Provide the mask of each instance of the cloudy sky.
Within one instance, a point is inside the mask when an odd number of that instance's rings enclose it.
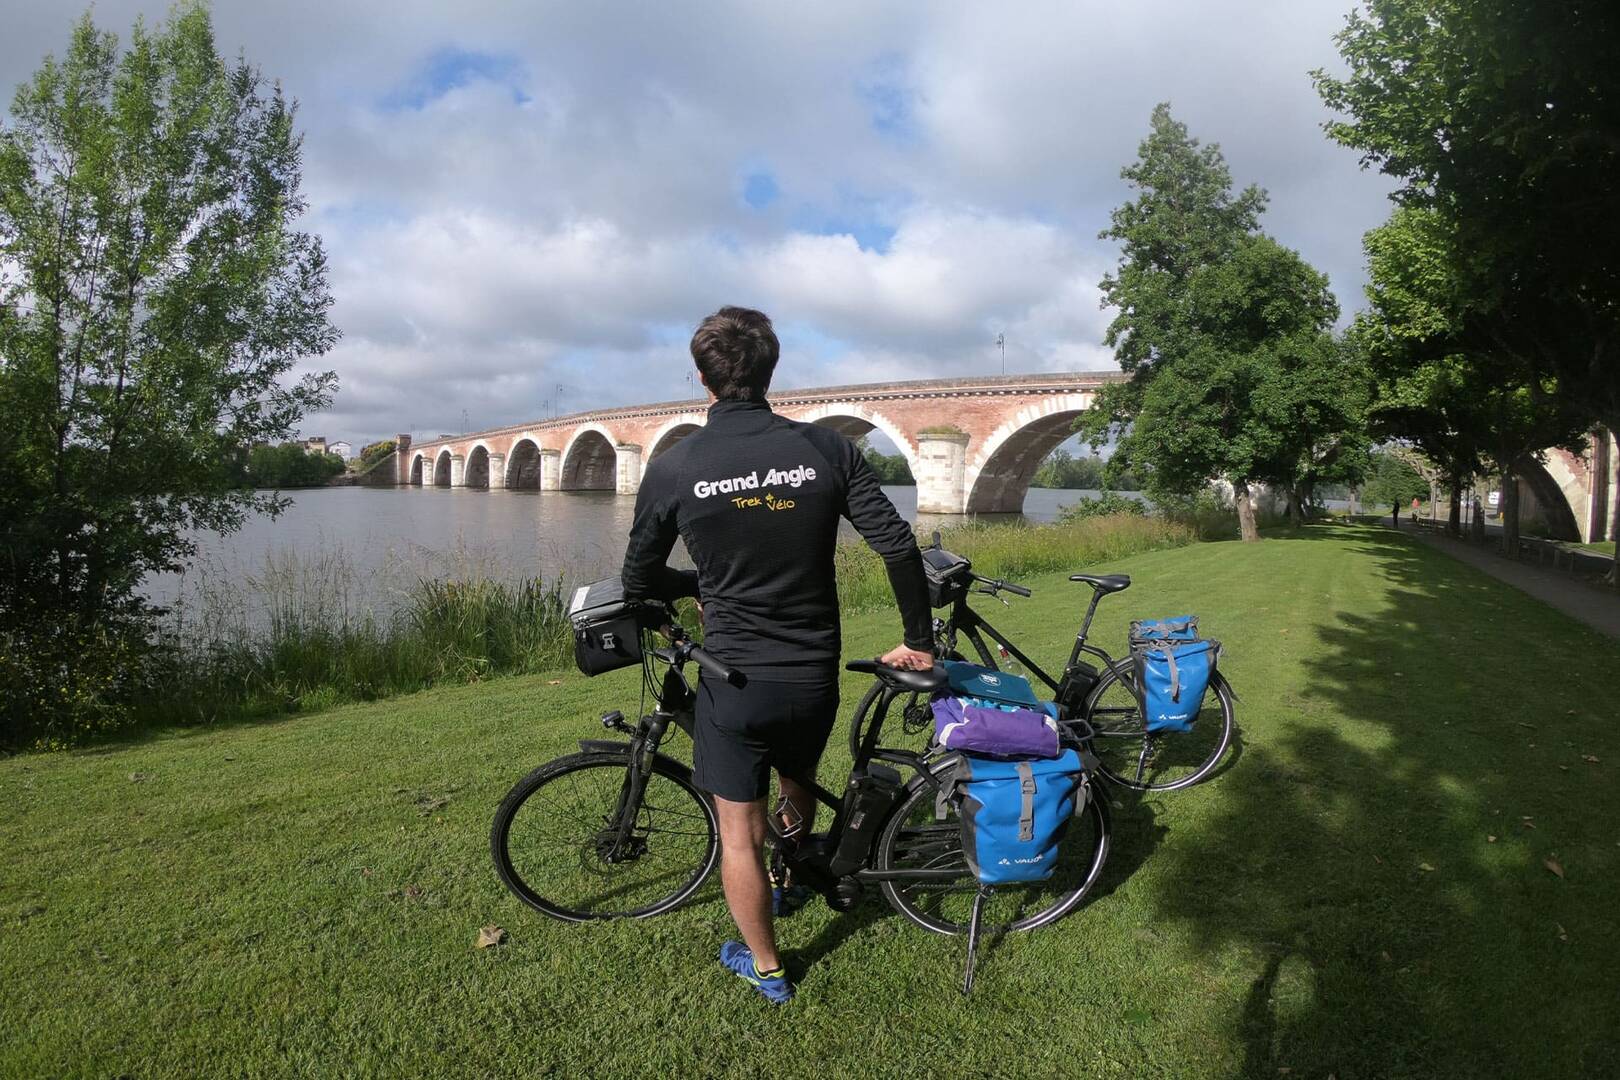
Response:
[[[1112,368],[1096,286],[1118,253],[1096,235],[1127,193],[1118,172],[1134,155],[1154,103],[1165,99],[1199,138],[1220,143],[1238,184],[1258,182],[1272,194],[1265,228],[1328,273],[1346,310],[1361,305],[1360,235],[1385,217],[1387,185],[1320,134],[1324,113],[1306,72],[1337,63],[1331,40],[1352,0],[1094,3],[624,3],[391,0],[216,0],[215,23],[221,52],[245,54],[300,102],[310,227],[325,239],[342,343],[319,363],[338,372],[343,386],[331,412],[308,419],[306,431],[359,442],[405,430],[429,436],[593,407],[688,396],[686,342],[698,318],[726,302],[761,307],[775,318],[784,347],[779,386],[999,372],[995,335],[1004,331],[1009,372]],[[0,0],[0,83],[9,91],[64,42],[80,4],[58,0]],[[97,0],[96,22],[122,33],[138,14],[161,19],[165,0]]]

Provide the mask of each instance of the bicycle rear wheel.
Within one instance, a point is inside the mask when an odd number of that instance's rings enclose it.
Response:
[[[1091,749],[1098,757],[1103,775],[1112,782],[1138,790],[1173,791],[1197,783],[1215,769],[1231,743],[1235,710],[1229,685],[1217,675],[1206,694],[1202,708],[1190,731],[1148,733],[1129,660],[1105,670],[1088,700],[1086,717],[1092,728]]]
[[[959,879],[943,882],[881,882],[887,901],[906,918],[932,932],[947,934],[966,932],[979,886],[963,855],[960,822],[954,802],[946,804],[944,819],[936,819],[937,786],[921,779],[888,820],[879,839],[874,866],[875,870],[923,869],[961,871]],[[980,933],[1034,929],[1055,922],[1078,906],[1099,876],[1109,849],[1109,817],[1100,794],[1089,778],[1086,808],[1068,823],[1053,876],[1044,881],[996,886],[986,901],[981,918]]]
[[[650,916],[668,912],[694,894],[718,861],[717,823],[712,803],[694,787],[685,769],[657,758],[637,806],[628,808],[629,752],[593,751],[562,757],[539,768],[517,783],[499,806],[491,830],[491,851],[501,880],[520,899],[543,914],[567,921]],[[619,827],[628,818],[629,830]]]

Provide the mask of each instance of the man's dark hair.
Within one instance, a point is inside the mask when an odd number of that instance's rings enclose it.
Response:
[[[764,401],[779,355],[779,343],[768,316],[756,310],[727,305],[703,320],[691,339],[690,352],[707,388],[720,400]]]

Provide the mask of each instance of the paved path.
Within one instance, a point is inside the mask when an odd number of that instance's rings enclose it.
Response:
[[[1613,638],[1620,639],[1620,591],[1590,584],[1567,573],[1527,563],[1511,561],[1488,549],[1483,549],[1465,541],[1456,540],[1436,530],[1403,526],[1401,531],[1534,597]]]

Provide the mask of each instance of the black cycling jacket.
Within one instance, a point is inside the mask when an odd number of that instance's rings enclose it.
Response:
[[[761,679],[820,681],[835,671],[840,653],[840,629],[834,560],[839,517],[847,517],[870,546],[883,557],[900,608],[908,647],[932,650],[931,619],[922,559],[911,529],[880,489],[880,482],[853,442],[835,431],[778,417],[765,402],[719,401],[710,407],[707,425],[650,462],[642,479],[622,575],[625,597],[663,599],[696,594],[703,600],[704,647],[721,662]],[[696,564],[696,574],[671,572],[665,564],[678,534]]]

